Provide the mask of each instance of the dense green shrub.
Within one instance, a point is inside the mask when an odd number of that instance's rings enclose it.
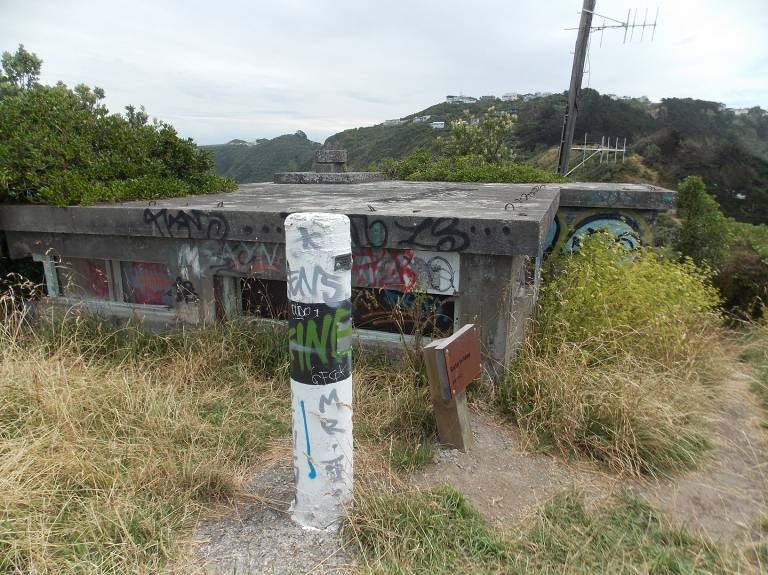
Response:
[[[68,205],[134,199],[149,199],[234,190],[237,184],[214,174],[210,154],[198,148],[191,139],[181,139],[172,126],[156,120],[151,123],[145,111],[127,107],[127,115],[111,114],[102,102],[104,95],[102,90],[81,85],[71,89],[62,83],[52,86],[44,86],[30,80],[19,86],[6,84],[7,89],[0,93],[0,199]]]
[[[768,298],[768,226],[738,222],[723,215],[715,199],[709,195],[701,177],[688,177],[678,186],[678,215],[683,221],[676,233],[675,248],[683,255],[691,258],[697,263],[707,264],[715,270],[714,282],[722,294],[726,308],[737,313],[753,317],[759,317]]]
[[[503,406],[522,427],[543,444],[569,452],[580,452],[605,462],[613,468],[633,473],[662,471],[694,465],[707,443],[699,415],[708,391],[701,381],[712,378],[718,363],[714,333],[719,319],[714,311],[719,303],[718,293],[709,282],[709,272],[699,270],[689,259],[680,263],[666,259],[647,248],[629,251],[607,233],[599,232],[585,238],[577,253],[560,257],[558,274],[542,288],[537,322],[502,387],[500,397]]]
[[[696,176],[689,176],[682,181],[678,187],[678,200],[677,209],[679,217],[683,219],[685,223],[679,232],[677,240],[677,247],[681,253],[691,258],[698,264],[704,263],[717,268],[721,266],[726,256],[729,247],[731,231],[728,220],[721,212],[715,199],[707,193],[703,180]]]
[[[631,352],[635,356],[654,358],[658,353],[678,349],[678,357],[686,357],[685,345],[688,331],[717,307],[720,302],[717,292],[710,284],[711,274],[698,268],[690,261],[676,262],[666,259],[649,249],[628,250],[609,233],[595,233],[580,244],[579,251],[559,261],[560,272],[540,290],[541,305],[538,317],[538,335],[544,350],[555,349],[564,343],[577,344],[595,360],[614,356],[620,350]]]
[[[731,238],[728,252],[714,280],[723,297],[725,308],[747,317],[756,318],[762,317],[765,307],[768,303],[768,226],[761,226],[731,221],[729,225],[731,230]]]
[[[504,112],[497,113],[494,107],[490,107],[481,118],[473,118],[470,113],[465,113],[465,118],[451,122],[451,132],[447,138],[437,137],[437,144],[442,154],[447,158],[458,158],[468,156],[478,156],[487,163],[496,164],[512,161],[512,153],[509,143],[511,132],[515,122],[514,118],[511,114]]]
[[[391,178],[415,181],[441,181],[527,183],[561,182],[566,180],[560,176],[528,164],[520,164],[511,162],[512,154],[508,140],[514,122],[511,115],[504,113],[499,114],[491,107],[476,124],[470,123],[471,118],[452,122],[450,135],[446,138],[438,138],[439,155],[435,155],[432,151],[421,148],[399,159],[385,158],[377,167]]]
[[[388,158],[379,166],[389,177],[402,180],[421,181],[439,181],[529,183],[563,182],[567,180],[558,175],[528,164],[506,163],[491,163],[479,156],[461,156],[453,158],[436,157],[426,150],[419,150],[413,154],[399,160]]]

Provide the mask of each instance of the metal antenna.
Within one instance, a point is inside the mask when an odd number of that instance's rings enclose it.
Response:
[[[648,8],[646,8],[642,24],[637,24],[637,8],[628,10],[627,18],[623,21],[599,14],[595,10],[596,0],[583,0],[580,24],[578,28],[566,28],[566,30],[579,30],[574,51],[571,79],[561,138],[557,171],[562,175],[569,173],[569,157],[573,142],[579,100],[585,68],[585,60],[588,60],[588,51],[591,32],[601,30],[600,46],[602,46],[603,34],[606,29],[624,28],[624,34],[623,43],[625,43],[629,32],[629,43],[633,42],[635,28],[641,28],[641,43],[644,38],[644,32],[646,28],[652,28],[652,42],[655,35],[659,10],[657,6],[656,16],[652,24],[647,21]],[[603,19],[602,24],[598,26],[592,26],[593,15]],[[618,137],[615,144],[614,160],[618,150]],[[591,65],[585,70],[588,75],[591,71]],[[607,20],[613,24],[606,24]],[[602,161],[603,152],[600,151]],[[633,19],[630,25],[630,17]]]
[[[583,166],[591,159],[597,156],[600,164],[612,162],[617,164],[620,155],[623,164],[625,162],[626,150],[626,138],[623,139],[623,144],[621,148],[618,146],[619,138],[615,136],[613,146],[611,143],[611,137],[602,136],[600,143],[588,143],[587,138],[586,132],[584,138],[584,144],[571,148],[575,151],[582,151],[582,160],[566,172],[565,176],[569,176],[579,168]]]

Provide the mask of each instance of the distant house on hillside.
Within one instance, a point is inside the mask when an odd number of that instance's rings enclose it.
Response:
[[[406,120],[401,119],[397,118],[399,119],[395,119],[385,120],[384,123],[385,126],[394,126],[402,124],[406,122]]]
[[[445,127],[445,122],[443,121],[435,121],[430,123],[430,127],[433,129],[444,129]]]
[[[484,95],[479,98],[481,102],[482,101],[493,101],[497,100],[496,96],[494,95]]]
[[[460,95],[459,96],[453,95],[446,95],[446,103],[458,104],[459,103],[475,103],[478,101],[475,97]]]
[[[502,95],[501,99],[504,101],[512,101],[517,100],[520,96],[518,93],[510,92]]]
[[[423,115],[425,116],[421,116],[415,117],[413,119],[413,123],[422,123],[428,121],[431,117],[431,115]]]
[[[732,112],[736,115],[745,115],[749,113],[750,109],[751,108],[725,108],[728,110]]]

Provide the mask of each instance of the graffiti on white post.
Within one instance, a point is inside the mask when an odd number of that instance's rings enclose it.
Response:
[[[351,299],[351,275],[352,263],[349,219],[344,215],[315,213],[290,214],[285,220],[292,405],[293,453],[296,494],[292,507],[292,517],[299,524],[307,528],[330,529],[338,525],[352,499],[353,458],[351,352],[352,336]]]

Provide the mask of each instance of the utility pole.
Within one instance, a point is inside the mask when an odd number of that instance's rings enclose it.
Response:
[[[580,92],[586,57],[593,13],[595,8],[596,0],[583,0],[580,23],[575,48],[570,86],[561,139],[558,166],[558,171],[562,176],[568,172],[569,156],[574,137]]]

